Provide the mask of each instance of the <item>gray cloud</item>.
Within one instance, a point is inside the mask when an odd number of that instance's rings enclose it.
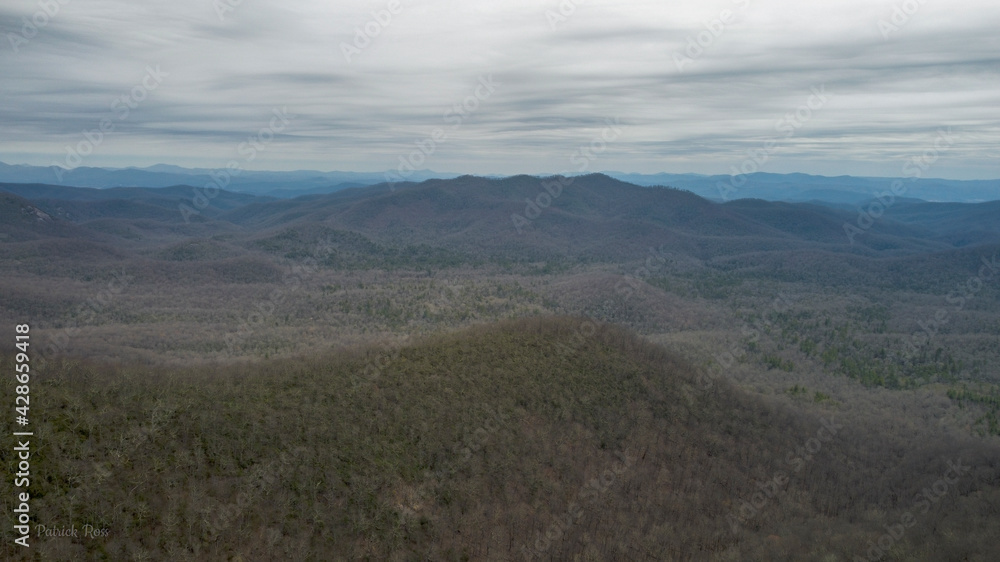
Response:
[[[606,118],[620,117],[623,134],[595,158],[593,169],[724,173],[772,137],[781,140],[765,171],[895,175],[907,157],[921,154],[939,129],[951,127],[958,139],[931,174],[955,178],[1000,177],[995,147],[1000,145],[1000,6],[988,1],[926,2],[884,37],[898,2],[850,0],[822,5],[771,0],[725,0],[665,4],[578,0],[574,13],[558,18],[559,2],[401,0],[399,13],[388,14],[389,1],[328,3],[315,0],[292,4],[247,0],[220,16],[214,7],[227,0],[186,0],[148,5],[117,0],[69,1],[28,39],[20,30],[40,9],[33,1],[17,0],[0,8],[0,124],[0,161],[49,165],[112,112],[114,101],[141,85],[149,66],[167,74],[86,159],[89,166],[164,162],[214,168],[233,158],[237,145],[267,125],[272,109],[285,107],[297,117],[248,168],[385,170],[439,128],[448,133],[424,164],[436,170],[475,173],[545,173],[571,169],[569,155],[601,134]],[[807,104],[811,88],[823,85],[830,98],[788,137],[779,132],[786,116]],[[456,125],[454,107],[475,95],[480,78],[491,76],[498,86]],[[378,34],[362,37],[349,63],[343,52],[365,28]]]

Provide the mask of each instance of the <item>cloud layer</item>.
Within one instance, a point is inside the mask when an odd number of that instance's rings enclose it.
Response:
[[[907,160],[933,149],[939,130],[951,130],[956,142],[939,153],[927,175],[963,179],[1000,177],[1000,4],[988,1],[855,1],[807,3],[773,0],[730,0],[680,3],[565,0],[561,2],[414,0],[279,3],[262,0],[179,0],[168,3],[137,3],[120,0],[17,0],[0,6],[0,161],[41,165],[76,163],[99,166],[147,165],[159,162],[215,168],[235,159],[249,169],[387,170],[418,151],[420,167],[466,173],[534,173],[597,170],[727,173],[754,157],[762,171],[896,176]],[[279,131],[267,131],[275,108],[295,116]],[[608,119],[617,119],[622,133],[611,142],[599,141]],[[250,137],[260,146],[251,162],[237,148]],[[589,146],[585,161],[570,158]],[[150,71],[162,79],[151,89]]]

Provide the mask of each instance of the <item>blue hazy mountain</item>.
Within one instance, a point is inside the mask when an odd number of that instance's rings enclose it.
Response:
[[[882,178],[845,176],[829,177],[797,173],[787,174],[757,173],[744,176],[684,174],[638,174],[606,171],[610,177],[640,186],[668,186],[690,191],[707,199],[718,201],[754,198],[772,201],[803,202],[814,201],[853,207],[889,191],[894,181],[902,181],[903,189],[897,189],[897,199],[968,203],[1000,200],[1000,180],[957,180],[922,178]],[[0,161],[0,183],[32,183],[101,188],[120,187],[167,187],[180,185],[203,186],[210,184],[219,170],[191,168],[162,164],[141,168],[110,168],[80,167],[69,170],[46,167],[4,164]],[[343,189],[385,183],[386,173],[301,170],[295,171],[244,171],[231,179],[225,188],[231,191],[282,198],[334,192]],[[405,177],[407,181],[456,178],[462,174],[418,170]]]
[[[979,202],[1000,200],[1000,180],[956,180],[921,178],[883,178],[846,176],[828,177],[796,173],[790,174],[756,173],[744,176],[681,174],[637,174],[617,172],[605,172],[608,176],[641,186],[664,185],[688,190],[711,200],[725,200],[753,198],[775,201],[799,202],[819,201],[852,205],[875,198],[892,189],[894,181],[902,181],[902,188],[897,186],[897,198],[917,199],[938,202]]]
[[[105,188],[116,187],[143,187],[156,188],[183,185],[200,187],[213,183],[213,177],[224,177],[225,169],[193,169],[164,164],[159,164],[144,168],[115,168],[79,167],[69,170],[60,168],[22,165],[10,165],[0,162],[0,183],[39,184],[50,184],[81,187]],[[294,197],[307,194],[326,193],[346,188],[377,184],[386,181],[386,174],[379,172],[324,172],[308,170],[290,171],[258,171],[242,170],[237,176],[230,175],[228,185],[221,186],[228,190],[258,195],[282,197]],[[434,178],[453,178],[461,174],[438,173],[430,170],[416,170],[405,178],[411,181],[421,181]]]

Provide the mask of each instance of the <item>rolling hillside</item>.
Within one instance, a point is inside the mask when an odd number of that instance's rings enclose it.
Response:
[[[35,386],[47,398],[35,414],[42,440],[32,468],[41,475],[33,507],[39,520],[114,530],[104,542],[68,537],[36,542],[45,559],[147,557],[180,560],[272,558],[490,560],[604,559],[661,560],[791,559],[840,560],[862,555],[909,510],[916,516],[892,547],[893,556],[934,558],[982,552],[995,538],[995,526],[980,510],[1000,504],[999,449],[932,430],[881,430],[893,422],[877,414],[849,419],[831,404],[779,405],[748,394],[617,327],[596,325],[580,335],[587,318],[544,318],[482,326],[388,350],[365,348],[236,368],[157,372],[126,365],[63,361]],[[924,489],[942,478],[957,461],[962,470],[945,491],[949,499],[928,512],[918,509]],[[11,556],[11,529],[3,529],[5,550]],[[9,446],[0,453],[9,462]]]

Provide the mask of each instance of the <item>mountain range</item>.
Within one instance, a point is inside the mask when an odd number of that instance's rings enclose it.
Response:
[[[994,516],[1000,503],[997,437],[1000,433],[1000,288],[1000,202],[927,202],[901,193],[856,203],[735,198],[714,202],[683,187],[641,186],[606,175],[442,178],[358,186],[288,197],[201,188],[171,167],[141,172],[190,181],[165,187],[74,187],[49,183],[0,183],[0,323],[31,326],[32,423],[49,447],[36,463],[38,521],[113,522],[115,541],[43,541],[42,559],[127,559],[148,551],[147,559],[335,559],[853,560],[882,558],[870,544],[916,513],[921,521],[891,551],[905,560],[987,560],[998,542]],[[940,492],[951,461],[970,468]],[[107,478],[77,479],[81,466],[97,466]],[[11,338],[4,364],[16,356]]]
[[[6,239],[24,241],[71,237],[76,244],[91,243],[124,249],[130,246],[124,238],[143,241],[140,246],[202,236],[226,236],[226,255],[251,255],[263,250],[278,257],[301,255],[322,238],[338,240],[338,267],[385,267],[392,263],[417,267],[454,263],[575,263],[581,261],[616,263],[642,258],[650,248],[668,248],[673,255],[697,260],[720,270],[779,278],[790,268],[821,283],[854,283],[864,277],[874,283],[919,283],[921,278],[937,279],[970,258],[972,248],[1000,245],[1000,201],[977,203],[938,203],[901,199],[882,206],[876,217],[842,205],[741,199],[719,204],[682,189],[636,186],[599,173],[584,176],[539,178],[526,175],[495,179],[474,176],[347,188],[331,193],[281,199],[220,190],[198,214],[187,216],[182,209],[191,203],[192,187],[94,189],[35,184],[0,184],[2,216],[19,218],[3,222]],[[933,274],[921,271],[928,260],[934,261]]]
[[[775,201],[802,202],[815,201],[852,205],[868,201],[889,189],[894,181],[903,181],[904,189],[897,189],[904,197],[939,202],[982,202],[1000,199],[1000,180],[951,180],[920,177],[920,169],[912,169],[897,178],[880,178],[845,176],[829,177],[804,174],[776,174],[759,172],[741,176],[685,174],[643,174],[608,171],[606,175],[625,182],[643,186],[668,186],[687,190],[710,200],[725,200],[753,198]],[[213,174],[223,170],[195,169],[163,164],[140,168],[100,168],[83,166],[68,170],[62,168],[6,164],[0,161],[0,183],[37,183],[99,188],[120,187],[167,187],[179,185],[204,186],[213,183]],[[318,194],[392,181],[383,172],[325,172],[306,170],[280,172],[242,170],[223,187],[233,191],[282,198],[291,198],[308,194]],[[418,170],[404,179],[417,182],[429,179],[452,179],[463,174]]]

